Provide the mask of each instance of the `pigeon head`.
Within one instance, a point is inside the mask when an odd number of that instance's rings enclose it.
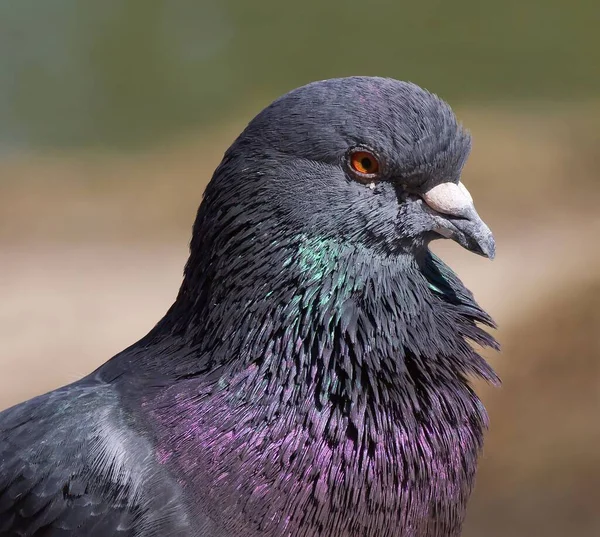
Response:
[[[316,82],[292,91],[271,104],[253,120],[229,150],[208,191],[207,199],[218,196],[221,212],[228,205],[239,219],[243,211],[248,221],[277,220],[278,234],[303,234],[335,240],[387,253],[411,252],[418,255],[434,239],[451,238],[473,252],[490,257],[494,256],[494,240],[489,229],[478,216],[469,193],[460,181],[460,175],[470,150],[470,136],[457,121],[449,106],[437,97],[413,84],[384,78],[352,77]]]

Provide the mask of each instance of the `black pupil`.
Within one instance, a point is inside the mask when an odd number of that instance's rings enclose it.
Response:
[[[368,157],[363,157],[361,160],[361,165],[366,171],[370,170],[372,166],[372,162],[370,158]]]

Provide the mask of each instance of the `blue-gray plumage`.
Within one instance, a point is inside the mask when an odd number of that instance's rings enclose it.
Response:
[[[470,374],[496,381],[493,371],[468,343],[496,346],[494,339],[477,324],[494,324],[450,269],[428,250],[429,241],[446,236],[475,252],[492,258],[495,244],[459,177],[470,150],[470,139],[444,101],[414,85],[389,79],[356,77],[318,82],[290,92],[261,112],[227,151],[206,190],[196,221],[183,283],[174,304],[149,334],[80,381],[0,412],[0,537],[112,536],[253,537],[455,537],[459,534],[487,419],[483,406],[467,382]]]

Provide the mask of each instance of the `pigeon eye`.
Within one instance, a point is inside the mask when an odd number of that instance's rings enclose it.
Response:
[[[351,152],[349,156],[349,161],[350,167],[355,174],[357,174],[359,178],[372,179],[376,178],[377,174],[379,173],[380,167],[379,161],[375,155],[368,151],[363,149],[358,149]]]

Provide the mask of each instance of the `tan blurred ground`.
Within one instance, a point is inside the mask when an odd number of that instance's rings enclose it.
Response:
[[[490,409],[492,425],[465,536],[600,536],[600,365],[600,186],[599,177],[600,107],[564,107],[559,110],[464,110],[460,114],[474,136],[474,151],[464,176],[482,214],[496,233],[499,254],[493,263],[466,253],[453,244],[441,243],[434,247],[465,281],[500,324],[498,336],[505,349],[501,356],[491,356],[505,382],[501,390],[480,389]],[[78,378],[145,333],[160,318],[176,294],[187,253],[189,231],[206,181],[241,125],[236,125],[137,155],[60,154],[13,157],[0,163],[0,408]]]

